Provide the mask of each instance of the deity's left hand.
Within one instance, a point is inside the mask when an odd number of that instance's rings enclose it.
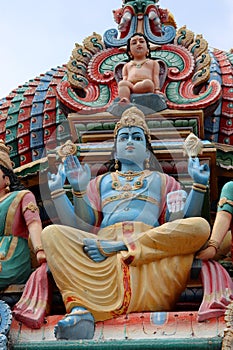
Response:
[[[209,178],[210,174],[210,170],[208,164],[205,164],[207,163],[201,165],[198,157],[192,158],[190,156],[188,164],[188,172],[189,174],[192,178],[195,183],[198,183],[203,185],[207,185],[208,183]]]
[[[88,165],[86,163],[83,167],[80,163],[77,157],[75,156],[69,156],[65,159],[64,164],[64,166],[67,178],[70,184],[74,191],[85,191],[89,182],[91,178],[91,171]]]

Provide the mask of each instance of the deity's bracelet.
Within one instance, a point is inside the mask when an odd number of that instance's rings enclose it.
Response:
[[[194,190],[198,192],[205,193],[207,191],[207,187],[208,186],[197,183],[193,183],[192,187],[193,189]]]
[[[43,251],[44,251],[43,247],[42,246],[39,246],[35,247],[34,252],[36,256],[38,252]]]
[[[85,189],[84,191],[76,191],[72,190],[73,194],[75,197],[79,198],[83,197],[86,193]]]
[[[217,252],[219,248],[219,242],[215,241],[217,240],[210,239],[207,243],[207,248],[210,247],[214,247],[216,251]]]
[[[54,199],[66,193],[64,189],[62,188],[60,189],[58,189],[51,192],[51,198]]]
[[[97,242],[97,247],[99,251],[102,255],[106,257],[110,257],[116,254],[116,252],[111,252],[109,253],[107,252],[103,249],[99,240],[95,241]]]
[[[194,186],[201,189],[206,190],[207,189],[207,185],[206,185],[199,183],[193,183],[193,187]]]

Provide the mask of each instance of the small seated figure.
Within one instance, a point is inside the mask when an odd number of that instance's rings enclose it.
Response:
[[[127,53],[131,60],[125,64],[123,68],[122,74],[123,78],[118,84],[118,94],[120,99],[119,103],[130,103],[130,95],[133,93],[140,94],[149,93],[162,94],[160,90],[160,81],[159,79],[160,67],[158,62],[150,57],[150,48],[148,40],[144,34],[140,33],[134,33],[128,41],[127,48]]]
[[[118,85],[118,96],[108,108],[107,111],[116,116],[121,117],[122,113],[128,108],[136,105],[142,110],[145,115],[161,111],[167,109],[167,99],[165,94],[160,91],[165,81],[167,73],[167,68],[166,63],[161,60],[155,60],[150,57],[150,48],[148,39],[143,33],[136,33],[128,40],[127,47],[127,51],[130,61],[128,62],[121,62],[116,65],[114,70],[115,74],[115,78]]]
[[[230,235],[227,235],[230,229],[232,235],[233,229],[233,219],[232,221],[233,213],[233,181],[228,181],[223,187],[220,194],[220,198],[218,204],[217,212],[214,223],[211,235],[206,247],[198,253],[198,258],[204,260],[209,260],[215,258],[219,248],[221,249],[224,241],[226,238],[227,240],[224,245],[227,249],[227,246],[232,249],[232,244],[230,244]],[[231,252],[231,257],[233,257],[232,250]]]
[[[113,151],[114,157],[108,172],[91,179],[91,171],[86,163],[83,167],[76,156],[72,155],[65,158],[64,164],[60,164],[57,174],[49,174],[49,186],[54,203],[62,224],[47,226],[42,233],[42,240],[50,270],[62,295],[67,314],[55,327],[55,335],[57,339],[89,339],[94,336],[95,322],[110,319],[126,313],[149,311],[167,311],[172,309],[187,283],[195,253],[202,247],[209,237],[210,229],[208,222],[200,216],[205,192],[209,177],[209,168],[207,164],[200,165],[198,157],[190,158],[188,168],[194,184],[187,198],[178,182],[172,177],[162,172],[155,157],[150,141],[150,134],[143,112],[136,107],[126,109],[114,130],[115,146]],[[63,189],[66,176],[73,190],[73,205],[69,200]],[[173,215],[175,211],[182,212],[182,217],[171,222],[169,210]]]

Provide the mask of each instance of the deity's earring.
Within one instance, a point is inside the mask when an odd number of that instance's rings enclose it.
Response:
[[[9,193],[10,191],[10,184],[11,183],[7,182],[5,188],[6,193]]]
[[[145,161],[145,169],[149,169],[150,167],[150,165],[149,158],[146,158]]]
[[[118,159],[115,159],[115,170],[118,170],[119,168]]]

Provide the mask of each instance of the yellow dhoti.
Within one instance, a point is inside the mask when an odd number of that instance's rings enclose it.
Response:
[[[75,306],[82,306],[88,309],[93,315],[96,321],[105,320],[121,314],[133,312],[171,310],[175,303],[186,286],[195,252],[199,250],[209,237],[210,230],[208,222],[201,218],[188,218],[167,223],[155,228],[142,223],[134,222],[119,223],[100,230],[97,236],[71,227],[59,225],[52,225],[45,228],[42,233],[42,240],[48,263],[56,283],[62,295],[64,303],[68,313]],[[83,238],[92,238],[102,240],[123,240],[129,251],[121,252],[99,263],[93,262],[83,251]]]

